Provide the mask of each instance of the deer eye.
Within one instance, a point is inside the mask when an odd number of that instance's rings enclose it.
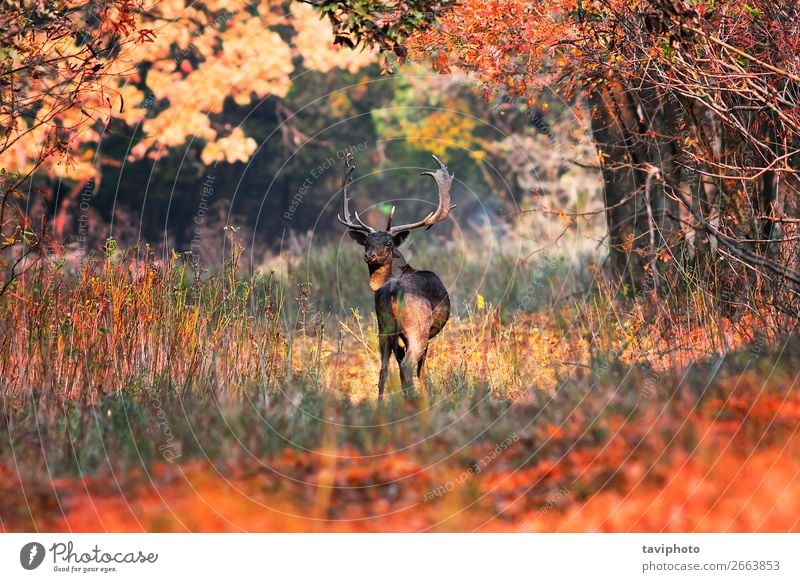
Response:
[[[384,246],[387,247],[387,248],[392,246],[392,243],[387,241]]]

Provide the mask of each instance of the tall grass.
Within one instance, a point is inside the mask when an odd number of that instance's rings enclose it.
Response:
[[[371,459],[400,459],[427,467],[416,496],[470,467],[479,452],[515,434],[518,438],[498,470],[529,473],[545,487],[533,497],[533,509],[560,487],[568,487],[574,501],[630,482],[618,474],[618,467],[629,462],[616,443],[636,444],[635,462],[645,463],[651,480],[665,474],[663,447],[689,452],[704,442],[701,433],[732,419],[749,431],[740,446],[761,448],[791,435],[798,419],[784,405],[798,400],[783,384],[800,358],[795,340],[785,330],[795,324],[779,314],[745,311],[736,319],[722,317],[707,293],[690,294],[682,309],[644,297],[623,303],[593,265],[558,256],[537,254],[522,262],[516,255],[487,254],[476,246],[455,262],[430,249],[415,251],[412,264],[436,270],[453,291],[454,318],[430,349],[428,383],[418,404],[403,401],[395,375],[387,401],[376,402],[377,342],[366,273],[358,253],[327,246],[306,256],[290,259],[290,270],[242,277],[237,254],[210,276],[194,278],[190,259],[175,255],[167,264],[134,258],[116,249],[72,272],[57,260],[40,263],[0,298],[0,402],[2,406],[0,467],[13,467],[30,491],[47,475],[114,475],[115,481],[168,464],[185,464],[206,458],[223,474],[253,463],[288,463],[288,471],[330,476],[331,497],[296,490],[292,499],[329,518],[337,502],[347,504],[347,476],[325,459],[357,456],[346,471],[367,471]],[[761,402],[756,420],[730,396]],[[24,523],[27,518],[0,504],[2,522]],[[479,490],[466,488],[447,503],[467,503]],[[542,468],[555,461],[569,467],[554,473]],[[691,364],[694,373],[685,382],[679,372]],[[770,348],[776,340],[788,337],[791,342]]]

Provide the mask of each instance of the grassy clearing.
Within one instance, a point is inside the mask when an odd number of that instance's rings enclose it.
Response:
[[[115,254],[88,264],[76,275],[53,263],[40,265],[0,300],[2,403],[0,454],[0,525],[1,529],[146,530],[372,530],[725,529],[799,529],[786,505],[800,509],[800,483],[796,483],[800,405],[796,388],[800,354],[791,319],[754,309],[724,319],[706,294],[691,298],[689,310],[646,300],[618,302],[591,268],[546,255],[522,265],[507,256],[492,257],[492,277],[482,277],[487,256],[469,255],[463,265],[439,265],[443,279],[455,281],[456,316],[432,348],[428,388],[418,404],[405,403],[396,392],[379,404],[375,399],[377,372],[376,341],[362,264],[330,247],[297,262],[284,275],[237,277],[237,257],[208,279],[192,281],[190,265],[178,256],[168,265],[130,260]],[[334,307],[351,293],[364,304]],[[414,258],[427,266],[434,256]]]

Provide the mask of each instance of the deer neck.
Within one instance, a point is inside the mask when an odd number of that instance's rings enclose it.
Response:
[[[371,290],[376,291],[386,284],[392,277],[396,277],[408,272],[413,272],[414,270],[406,261],[402,254],[396,249],[394,249],[391,261],[380,265],[369,265],[370,277],[370,286]]]

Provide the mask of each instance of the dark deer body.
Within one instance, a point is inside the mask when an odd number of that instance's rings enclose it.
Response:
[[[447,218],[451,209],[449,191],[452,179],[443,163],[433,156],[440,168],[435,172],[423,173],[433,177],[439,189],[439,206],[420,222],[395,227],[391,227],[393,208],[385,231],[378,231],[364,224],[355,212],[355,223],[351,218],[348,206],[347,190],[354,168],[348,154],[347,169],[343,183],[343,215],[338,218],[348,229],[350,236],[365,248],[364,257],[370,271],[370,287],[375,293],[375,307],[377,316],[380,347],[381,367],[378,386],[379,398],[383,396],[390,358],[393,353],[400,367],[401,383],[405,392],[413,392],[415,375],[422,382],[429,340],[437,335],[448,321],[450,310],[449,296],[441,280],[432,271],[417,271],[408,264],[398,249],[413,228],[429,227]]]

